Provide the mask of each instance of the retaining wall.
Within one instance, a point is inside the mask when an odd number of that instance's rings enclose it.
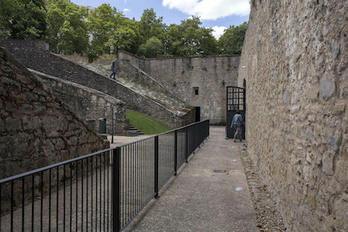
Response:
[[[296,232],[309,231],[323,232],[334,231],[348,231],[348,89],[348,45],[347,41],[348,29],[347,15],[348,2],[343,0],[317,1],[259,1],[253,0],[250,19],[244,44],[239,73],[239,85],[242,86],[245,79],[247,88],[247,112],[246,117],[248,152],[261,173],[263,181],[268,187],[282,215],[288,231]]]
[[[12,55],[4,49],[0,47],[0,152],[0,179],[54,163],[97,151],[109,147],[109,143],[105,141],[91,130],[80,120],[61,102],[54,96],[50,88],[44,85],[22,65],[14,59]]]
[[[49,86],[52,90],[55,96],[66,105],[67,105],[72,112],[89,126],[90,129],[98,133],[98,118],[106,118],[107,132],[109,135],[113,132],[120,135],[126,134],[126,128],[128,124],[127,122],[126,115],[125,103],[115,98],[93,89],[71,82],[64,80],[45,74],[32,70],[31,71],[32,73],[40,78],[42,82]],[[114,117],[112,117],[112,112],[114,112]],[[112,121],[114,118],[114,123],[112,126]],[[113,125],[115,129],[111,129]]]
[[[83,67],[73,62],[52,53],[40,49],[29,47],[26,41],[16,40],[4,40],[0,42],[0,46],[6,47],[21,62],[27,67],[34,70],[69,81],[97,90],[121,100],[125,103],[128,108],[147,114],[155,118],[172,127],[178,127],[184,125],[188,121],[192,122],[195,118],[189,119],[189,116],[193,114],[178,115],[157,102],[145,96],[141,95],[121,84],[98,74]]]

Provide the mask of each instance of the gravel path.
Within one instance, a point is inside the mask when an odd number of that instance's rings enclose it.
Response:
[[[267,188],[267,185],[262,184],[262,179],[259,175],[257,167],[253,163],[249,157],[245,146],[242,150],[242,161],[247,179],[251,197],[254,207],[256,211],[256,218],[257,226],[260,230],[260,232],[281,232],[286,231],[282,218],[280,214],[277,210],[274,202],[271,197],[271,195]]]

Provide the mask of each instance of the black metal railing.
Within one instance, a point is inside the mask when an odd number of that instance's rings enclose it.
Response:
[[[21,231],[119,231],[125,228],[140,211],[154,198],[158,197],[159,191],[188,159],[194,151],[209,135],[209,121],[207,120],[134,142],[55,164],[0,180],[0,231],[12,232]]]

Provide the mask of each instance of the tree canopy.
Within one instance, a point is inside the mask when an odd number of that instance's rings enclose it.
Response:
[[[241,54],[243,44],[246,31],[248,26],[247,22],[244,22],[244,23],[238,26],[231,26],[227,29],[226,29],[224,33],[219,39],[218,43],[221,54],[226,55]]]
[[[46,32],[47,20],[47,13],[44,2],[43,0],[0,0],[0,36],[4,38],[19,39],[40,39],[44,38]]]
[[[210,55],[232,55],[241,53],[244,37],[247,27],[247,23],[228,28],[218,40],[213,36],[211,28],[203,27],[200,18],[192,16],[178,24],[166,25],[163,21],[163,17],[158,17],[153,9],[145,9],[139,21],[125,17],[122,12],[107,4],[103,4],[96,8],[91,8],[80,6],[65,0],[0,0],[0,34],[2,38],[25,39],[45,39],[49,44],[52,51],[58,53],[67,54],[78,53],[93,58],[105,54],[116,54],[121,49],[139,55],[147,57],[205,56]]]
[[[88,13],[88,9],[85,7],[81,7],[67,1],[63,0],[53,0],[48,2],[47,9],[48,7],[47,18],[48,25],[47,30],[47,41],[51,50],[57,53],[69,54],[76,53],[83,54],[87,51],[88,43],[88,33],[87,26],[85,22],[85,18]]]

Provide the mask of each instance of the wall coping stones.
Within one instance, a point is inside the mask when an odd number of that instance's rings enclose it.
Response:
[[[82,89],[93,94],[103,98],[109,102],[113,104],[124,106],[125,104],[124,102],[112,96],[106,94],[102,92],[95,89],[90,88],[79,84],[74,82],[69,81],[46,74],[32,69],[28,68],[29,71],[34,74],[37,75],[41,78],[45,78],[54,80],[60,82],[64,83],[64,84],[73,86],[77,88]]]

